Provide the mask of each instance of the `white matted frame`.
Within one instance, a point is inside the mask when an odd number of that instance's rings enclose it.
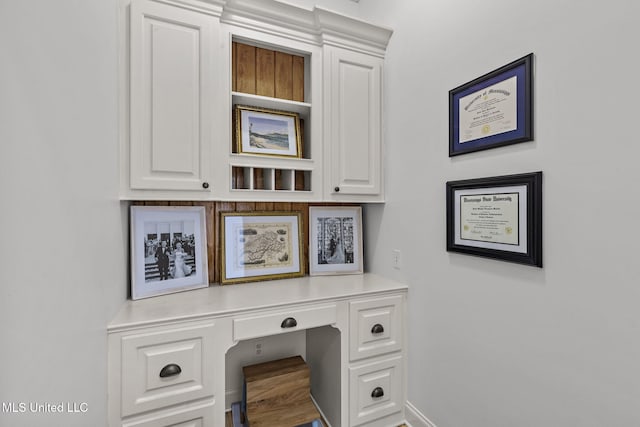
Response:
[[[351,207],[309,207],[309,263],[310,275],[353,274],[363,274],[362,209],[358,206]]]
[[[205,287],[208,287],[208,275],[205,212],[205,207],[131,206],[131,296],[133,300]]]
[[[221,280],[223,284],[275,279],[304,276],[304,271],[301,226],[302,221],[300,212],[221,212],[222,265]]]

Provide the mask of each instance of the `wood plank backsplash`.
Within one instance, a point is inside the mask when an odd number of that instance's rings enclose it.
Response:
[[[278,51],[261,48],[233,41],[232,48],[232,91],[296,101],[304,102],[304,57]]]

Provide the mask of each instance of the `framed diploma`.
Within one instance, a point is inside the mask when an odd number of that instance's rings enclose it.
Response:
[[[447,251],[491,258],[506,261],[542,267],[542,172],[446,182],[447,232]]]
[[[449,92],[449,107],[450,135],[449,156],[452,156],[533,140],[532,79],[532,70],[533,54],[528,55],[458,87]]]

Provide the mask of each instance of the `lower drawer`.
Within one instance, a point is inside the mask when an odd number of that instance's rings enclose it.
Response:
[[[151,415],[139,418],[135,420],[130,420],[122,423],[122,427],[207,427],[213,425],[214,413],[214,405],[211,401],[203,404],[182,406],[176,409],[165,411],[160,411]]]
[[[403,362],[402,355],[393,357],[349,368],[350,392],[350,425],[355,426],[398,412],[402,410],[402,372]]]

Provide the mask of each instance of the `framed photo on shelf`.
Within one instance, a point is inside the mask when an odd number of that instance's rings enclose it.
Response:
[[[222,267],[221,280],[222,284],[296,277],[304,276],[304,265],[302,245],[301,214],[296,212],[221,212]]]
[[[447,251],[542,267],[542,172],[530,173],[446,182]]]
[[[309,210],[309,263],[310,275],[355,274],[363,273],[362,211],[360,206],[348,207],[338,207],[334,206],[316,207],[311,206]]]
[[[521,58],[449,91],[449,157],[453,156],[533,140],[532,68],[533,53]]]
[[[205,207],[131,206],[131,296],[133,300],[199,288],[208,287],[207,246],[206,242]]]
[[[300,119],[298,113],[241,105],[235,105],[234,110],[236,149],[238,153],[247,154],[301,158],[301,142]]]

